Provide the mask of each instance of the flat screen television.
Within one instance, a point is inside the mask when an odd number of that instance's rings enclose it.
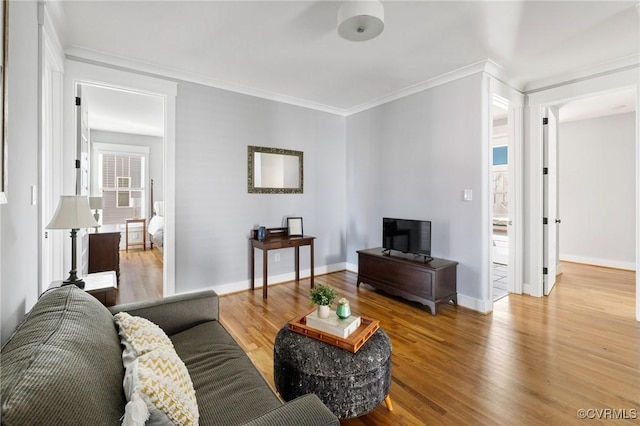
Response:
[[[431,259],[431,222],[429,221],[387,218],[383,218],[383,238],[382,245],[387,254],[392,250],[424,256]]]

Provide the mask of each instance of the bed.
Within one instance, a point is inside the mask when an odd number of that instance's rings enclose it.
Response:
[[[161,252],[163,248],[164,224],[164,201],[154,201],[153,180],[151,180],[151,190],[150,201],[152,214],[146,231],[149,233],[150,247],[152,250],[155,245]]]

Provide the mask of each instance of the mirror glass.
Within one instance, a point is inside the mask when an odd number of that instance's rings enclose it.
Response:
[[[297,151],[275,148],[248,146],[248,193],[303,193],[303,155],[302,151]]]

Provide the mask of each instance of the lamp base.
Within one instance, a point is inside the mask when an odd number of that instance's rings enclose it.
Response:
[[[85,285],[85,283],[81,277],[80,279],[77,275],[77,271],[73,270],[71,270],[68,278],[62,282],[62,286],[69,285],[76,285],[79,289],[84,289]]]

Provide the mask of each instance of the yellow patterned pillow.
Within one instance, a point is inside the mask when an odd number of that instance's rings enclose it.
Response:
[[[175,425],[198,425],[199,415],[194,388],[186,367],[174,350],[157,349],[140,356],[133,361],[126,370],[124,381],[124,389],[128,402],[126,406],[122,426],[142,426],[149,420],[148,424],[165,424],[169,422]]]
[[[171,341],[161,328],[154,323],[142,317],[132,316],[126,312],[120,312],[114,315],[115,321],[119,328],[119,333],[121,342],[124,346],[123,355],[123,364],[125,368],[136,358],[146,353],[156,349],[168,349],[173,350],[173,345]]]

